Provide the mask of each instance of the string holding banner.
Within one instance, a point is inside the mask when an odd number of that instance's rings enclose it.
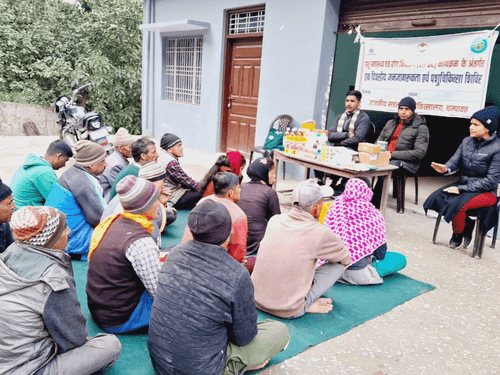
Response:
[[[361,26],[359,25],[357,26],[356,26],[355,30],[357,34],[355,39],[353,43],[361,43],[363,41],[364,37],[361,33]]]

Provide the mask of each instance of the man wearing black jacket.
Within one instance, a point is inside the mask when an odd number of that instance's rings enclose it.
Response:
[[[222,374],[242,374],[246,371],[262,368],[267,364],[270,358],[285,348],[289,340],[288,330],[283,323],[269,320],[257,323],[257,310],[255,305],[253,285],[249,274],[245,267],[232,258],[226,251],[231,239],[231,217],[226,208],[218,203],[208,200],[193,208],[188,217],[188,225],[193,235],[193,240],[175,247],[170,253],[159,275],[158,286],[150,317],[148,346],[155,371],[159,374],[217,375]]]
[[[333,124],[328,132],[328,141],[334,145],[347,147],[357,151],[359,142],[367,142],[370,135],[371,127],[370,117],[365,112],[360,109],[362,94],[356,90],[351,90],[346,95],[345,106],[346,110],[342,113],[335,117]],[[331,186],[334,188],[340,176],[329,175],[332,180]],[[324,172],[315,172],[317,178],[323,178]],[[343,191],[343,186],[348,179],[343,179],[341,183],[342,187],[340,192]]]

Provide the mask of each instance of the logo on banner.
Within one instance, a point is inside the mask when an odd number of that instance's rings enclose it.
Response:
[[[425,52],[428,47],[429,46],[425,43],[423,42],[417,45],[417,50],[421,53]]]
[[[471,51],[475,53],[480,53],[484,52],[487,48],[488,44],[487,40],[484,38],[478,38],[472,43],[471,47]]]

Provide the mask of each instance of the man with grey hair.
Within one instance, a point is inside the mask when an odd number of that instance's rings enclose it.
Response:
[[[103,173],[100,177],[100,183],[103,188],[104,197],[108,203],[109,200],[111,189],[116,178],[122,169],[129,165],[128,157],[129,159],[132,155],[132,148],[131,146],[134,141],[134,137],[129,132],[126,128],[121,127],[117,130],[113,144],[114,150],[106,159],[107,165]]]
[[[320,298],[342,275],[346,266],[351,262],[350,253],[338,235],[334,234],[330,229],[317,221],[321,212],[324,198],[333,194],[332,188],[318,185],[314,180],[305,180],[293,191],[293,208],[289,213],[273,216],[269,221],[265,235],[260,245],[252,277],[255,290],[256,306],[261,310],[281,318],[292,319],[300,317],[306,313],[329,313],[333,307],[331,298]],[[324,259],[328,262],[316,269],[317,259]]]

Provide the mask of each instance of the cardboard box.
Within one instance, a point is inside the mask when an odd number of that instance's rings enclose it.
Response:
[[[367,143],[359,143],[358,147],[358,151],[361,152],[373,154],[376,154],[381,152],[381,147],[382,146],[373,144]]]
[[[373,153],[359,152],[359,161],[360,163],[372,165],[377,166],[388,166],[389,164],[391,153],[386,151],[385,152],[377,153]]]

